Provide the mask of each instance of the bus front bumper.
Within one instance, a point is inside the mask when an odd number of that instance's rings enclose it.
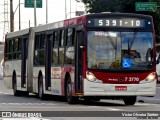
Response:
[[[156,92],[156,80],[155,80],[152,82],[140,84],[105,84],[101,83],[91,82],[86,79],[84,79],[84,96],[154,96]],[[124,88],[126,89],[123,89]]]

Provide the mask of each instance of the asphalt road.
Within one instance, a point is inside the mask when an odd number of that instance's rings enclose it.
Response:
[[[0,111],[19,111],[17,112],[25,111],[29,111],[27,112],[33,111],[37,112],[38,111],[42,111],[40,112],[47,111],[51,111],[51,113],[49,114],[53,115],[55,114],[60,116],[62,117],[54,118],[44,118],[47,119],[53,119],[64,120],[62,119],[68,120],[75,120],[75,117],[80,114],[78,113],[74,113],[76,111],[83,113],[85,112],[83,111],[88,111],[87,113],[84,114],[87,115],[92,114],[89,111],[94,111],[93,114],[94,116],[96,111],[101,111],[110,112],[110,111],[114,113],[114,112],[121,111],[119,112],[125,111],[130,112],[137,111],[146,111],[150,112],[155,111],[159,111],[160,109],[160,105],[158,99],[160,99],[160,87],[157,87],[157,94],[156,96],[151,98],[149,97],[138,97],[137,103],[133,106],[125,106],[123,102],[124,101],[116,100],[101,100],[100,102],[86,103],[84,101],[80,101],[79,103],[74,105],[70,105],[64,101],[65,100],[61,97],[51,96],[47,99],[49,100],[42,101],[37,98],[37,95],[33,94],[31,94],[27,97],[17,97],[13,96],[12,90],[6,89],[3,85],[3,80],[0,80]],[[73,117],[69,118],[63,117],[63,115],[70,114],[72,115],[73,112],[73,116]],[[121,120],[131,120],[134,118],[126,117]],[[148,98],[153,99],[157,99],[157,101],[147,100]],[[106,118],[98,118],[99,120],[104,119],[106,120]],[[83,120],[85,119],[87,120],[91,118],[83,118]],[[81,118],[77,117],[76,120],[81,119]],[[57,111],[61,111],[60,113],[58,112],[57,114]],[[68,111],[70,111],[69,113],[65,113]],[[93,120],[97,119],[95,118],[91,119]],[[115,120],[118,118],[116,116]],[[141,101],[138,100],[143,100],[143,102]],[[33,117],[29,118],[30,119]]]

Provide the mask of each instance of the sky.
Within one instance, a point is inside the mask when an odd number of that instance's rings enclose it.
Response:
[[[63,20],[65,19],[65,0],[48,0],[48,23],[50,23]],[[25,0],[21,0],[21,6],[20,4],[21,12],[21,29],[24,29],[29,27],[29,20],[30,22],[30,27],[34,27],[34,8],[25,8],[24,5]],[[85,9],[84,5],[83,3],[79,3],[74,0],[67,0],[66,0],[67,6],[67,18],[70,18],[70,1],[71,1],[71,17],[75,17],[75,11],[84,11]],[[42,0],[43,2],[42,8],[38,8],[36,9],[37,21],[37,25],[46,24],[46,0]],[[19,8],[15,11],[17,7],[19,4],[19,0],[13,0],[13,11],[15,12],[14,17],[14,31],[20,30],[19,29]],[[4,22],[3,24],[4,18],[4,0],[0,0],[0,41],[3,41],[3,34]],[[8,5],[8,12],[10,12],[10,5]],[[10,14],[8,14],[8,19],[10,22]],[[8,0],[8,4],[10,4],[10,0]],[[8,29],[5,31],[9,31]]]

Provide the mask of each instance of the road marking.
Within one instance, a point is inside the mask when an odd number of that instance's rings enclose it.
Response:
[[[106,109],[114,111],[122,111],[123,109],[110,108],[108,107],[106,108],[104,109]]]
[[[143,106],[144,105],[148,106],[149,105],[153,105],[157,106],[158,102],[157,104],[151,103],[137,103],[134,105],[139,105]]]
[[[115,111],[121,111],[123,109],[120,109],[109,107],[106,106],[104,109]],[[101,106],[89,106],[89,108],[98,108],[96,109],[100,108],[104,108]]]
[[[48,103],[0,103],[0,105],[27,105],[25,106],[32,105],[41,105],[39,106],[44,105],[50,105],[48,106],[53,105],[58,105],[59,106],[61,104]]]

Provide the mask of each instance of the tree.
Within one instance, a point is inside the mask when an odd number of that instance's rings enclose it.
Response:
[[[92,13],[109,12],[118,12],[133,13],[142,14],[151,15],[153,17],[155,29],[156,30],[157,42],[159,42],[160,44],[160,21],[159,23],[160,19],[160,8],[159,9],[158,7],[156,12],[152,11],[145,11],[141,12],[139,11],[135,11],[135,3],[138,2],[157,2],[157,6],[158,5],[160,6],[160,1],[158,0],[81,0],[86,6],[86,8],[87,12]]]

